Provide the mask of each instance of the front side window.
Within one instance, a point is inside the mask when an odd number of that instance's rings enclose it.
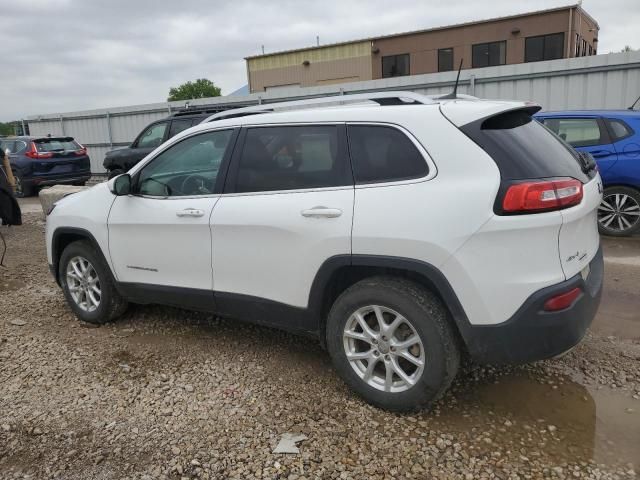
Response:
[[[564,42],[564,33],[558,33],[554,34],[546,35],[525,38],[525,62],[531,62],[558,59],[563,58]]]
[[[407,179],[418,178],[428,175],[428,166],[423,156],[406,134],[395,128],[387,126],[365,125],[349,125],[348,129],[349,145],[355,180],[357,184],[397,181]]]
[[[137,145],[138,148],[155,148],[161,145],[164,138],[167,127],[167,122],[151,125],[139,138]]]
[[[169,133],[169,138],[170,138],[187,129],[192,126],[192,119],[181,119],[179,120],[174,120],[172,121]]]
[[[219,169],[230,142],[233,130],[221,130],[194,135],[183,140],[162,152],[141,170],[137,183],[137,193],[144,195],[169,197],[178,196],[206,195],[214,193]]]
[[[447,48],[443,49],[438,49],[438,71],[440,72],[449,71],[453,70],[453,65],[454,61],[453,54],[453,48]]]
[[[544,120],[545,127],[546,126],[568,143],[574,147],[581,147],[597,145],[604,143],[599,124],[596,118],[549,118]]]
[[[500,41],[498,42],[493,42],[473,45],[472,50],[472,67],[475,68],[503,65],[506,63],[506,41]]]
[[[382,56],[382,74],[383,78],[401,76],[410,74],[410,54],[400,54],[402,55]]]
[[[338,126],[291,126],[257,127],[248,129],[237,168],[235,184],[235,192],[255,192],[344,186],[353,184],[348,162],[343,152],[345,147],[340,139]]]

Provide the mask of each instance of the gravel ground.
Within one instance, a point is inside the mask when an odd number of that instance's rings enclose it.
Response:
[[[120,321],[97,328],[76,321],[47,270],[43,240],[44,225],[36,213],[27,213],[25,226],[2,230],[10,247],[5,269],[0,267],[0,478],[90,479],[225,478],[415,478],[472,479],[561,478],[634,479],[640,466],[640,335],[635,329],[625,337],[608,335],[605,318],[574,351],[563,358],[518,368],[480,368],[467,365],[446,397],[429,413],[398,415],[375,409],[354,396],[338,379],[325,352],[313,341],[270,329],[159,306],[133,307]],[[309,438],[300,444],[300,454],[272,454],[283,433],[302,433]],[[639,302],[630,301],[630,311],[619,313],[637,330]],[[617,282],[637,291],[637,269],[629,287],[622,276]]]

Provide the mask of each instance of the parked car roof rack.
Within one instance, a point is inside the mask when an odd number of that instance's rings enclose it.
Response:
[[[262,113],[270,113],[282,110],[288,110],[341,105],[353,103],[361,103],[367,101],[372,101],[382,106],[391,105],[424,105],[437,103],[433,98],[413,92],[405,91],[391,91],[389,92],[379,92],[360,94],[337,95],[301,100],[263,104],[259,105],[235,109],[214,114],[202,121],[201,123]]]

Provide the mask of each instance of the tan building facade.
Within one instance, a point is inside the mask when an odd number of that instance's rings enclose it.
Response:
[[[283,88],[314,86],[456,70],[462,59],[464,69],[584,56],[597,54],[598,23],[578,5],[565,7],[494,19],[336,44],[255,56],[246,58],[250,92],[260,92]]]

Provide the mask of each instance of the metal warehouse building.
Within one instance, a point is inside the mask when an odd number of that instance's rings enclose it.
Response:
[[[599,25],[580,5],[569,6],[486,20],[327,45],[246,57],[249,87],[251,92],[264,92],[283,88],[316,86],[449,71],[456,69],[462,59],[464,69],[524,63],[595,55],[597,51]]]

